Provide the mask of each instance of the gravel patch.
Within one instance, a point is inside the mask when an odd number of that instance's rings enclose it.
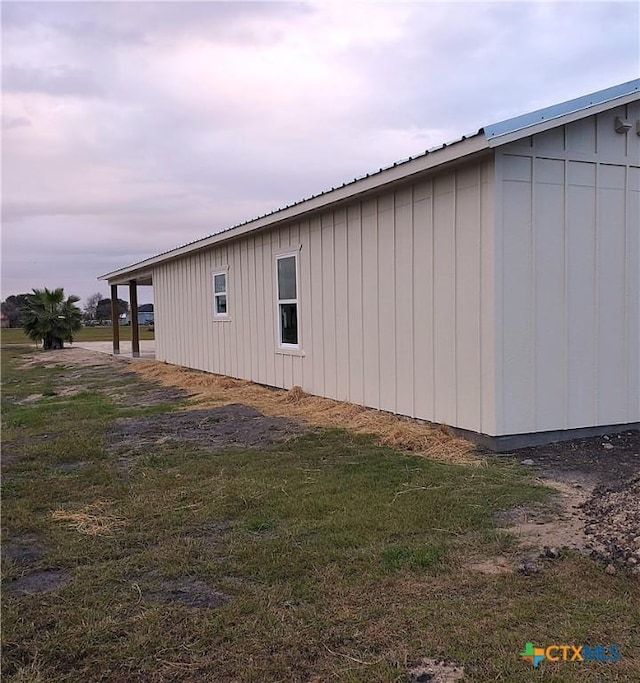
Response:
[[[559,491],[553,502],[556,508],[545,506],[526,506],[503,513],[503,526],[510,527],[525,540],[540,548],[544,545],[555,550],[563,548],[577,549],[605,562],[608,573],[613,574],[618,569],[625,568],[640,576],[640,430],[630,430],[620,434],[612,434],[518,450],[511,454],[522,464],[534,468],[539,474],[543,483],[551,485]],[[524,574],[536,573],[525,571],[526,559],[521,568]],[[549,559],[549,555],[544,552],[540,556]]]
[[[590,540],[588,547],[592,548],[592,555],[616,567],[626,567],[640,577],[640,475],[616,486],[599,486],[583,506],[586,519],[585,532]],[[609,569],[609,573],[614,573]]]

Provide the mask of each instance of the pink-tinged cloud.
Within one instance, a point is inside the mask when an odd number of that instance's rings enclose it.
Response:
[[[637,77],[639,7],[636,3],[258,3],[216,2],[172,3],[24,3],[2,4],[3,72],[2,297],[42,286],[60,286],[83,297],[101,288],[96,275],[225,228],[349,180],[501,119]]]

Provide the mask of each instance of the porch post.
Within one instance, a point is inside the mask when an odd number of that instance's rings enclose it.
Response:
[[[129,281],[130,299],[130,313],[132,336],[132,357],[140,357],[139,329],[138,318],[137,287],[137,281],[134,280]]]
[[[119,341],[119,313],[117,289],[117,285],[113,284],[111,286],[111,310],[112,330],[113,350],[113,354],[117,356],[120,352]]]

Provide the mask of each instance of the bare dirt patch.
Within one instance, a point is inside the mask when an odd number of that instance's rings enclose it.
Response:
[[[40,401],[55,397],[68,397],[73,396],[79,393],[83,390],[81,387],[73,386],[63,386],[50,391],[46,393],[40,393],[32,394],[17,402],[17,405],[25,406],[40,402]]]
[[[152,601],[179,603],[194,608],[217,608],[229,602],[229,596],[201,581],[188,577],[163,580],[150,589],[142,592],[144,597]]]
[[[487,575],[509,574],[513,572],[513,564],[511,560],[504,556],[496,556],[472,562],[467,565],[467,568],[472,571]]]
[[[558,490],[546,503],[532,503],[512,508],[497,515],[496,521],[500,529],[516,534],[526,549],[534,550],[548,547],[584,550],[588,540],[584,533],[585,523],[581,508],[590,494],[589,490],[581,486],[577,488],[571,484],[543,479],[544,483]]]
[[[36,402],[43,398],[43,393],[34,393],[36,394],[31,394],[17,402],[18,405],[28,405]]]
[[[4,582],[3,586],[7,591],[17,595],[32,595],[53,592],[65,586],[71,579],[69,573],[63,570],[44,570],[42,571],[32,572],[12,581]]]
[[[141,382],[138,377],[136,386],[129,386],[124,391],[118,388],[104,389],[105,393],[117,404],[129,407],[149,407],[161,405],[170,405],[184,401],[189,398],[189,394],[183,390],[176,388],[167,387],[159,388],[149,383]]]
[[[543,549],[542,556],[546,558],[555,557],[561,548],[573,549],[603,560],[608,566],[609,573],[615,573],[615,566],[631,569],[635,573],[640,574],[640,430],[631,430],[621,434],[600,436],[518,450],[512,454],[521,462],[536,469],[542,482],[556,489],[558,493],[546,504],[524,506],[501,513],[497,520],[499,526],[517,535],[527,549]],[[533,574],[535,564],[530,558],[523,565],[525,569],[528,562]]]
[[[177,443],[188,443],[204,450],[215,451],[227,447],[266,447],[303,433],[306,429],[297,422],[281,417],[267,417],[254,408],[238,404],[232,404],[216,408],[184,411],[138,418],[124,418],[116,421],[109,437],[110,447],[114,452],[132,454],[165,448],[170,448]]]
[[[424,658],[417,664],[411,667],[408,672],[412,683],[451,683],[455,681],[460,681],[464,679],[464,668],[454,663],[434,660],[428,658]]]
[[[66,462],[60,463],[55,466],[55,470],[65,474],[76,472],[83,469],[88,466],[89,463],[82,461],[76,462]]]
[[[45,554],[45,547],[37,536],[29,534],[11,540],[2,545],[2,558],[18,566],[32,566],[41,560]]]
[[[102,354],[77,347],[68,347],[58,350],[44,351],[40,350],[23,358],[20,364],[21,368],[43,367],[46,369],[50,369],[79,366],[85,367],[92,366],[114,365],[120,362],[114,357],[107,354]]]
[[[520,461],[532,460],[534,465],[545,479],[592,487],[602,484],[607,485],[615,484],[627,480],[640,472],[640,430],[630,430],[623,433],[585,438],[517,450],[512,454]]]

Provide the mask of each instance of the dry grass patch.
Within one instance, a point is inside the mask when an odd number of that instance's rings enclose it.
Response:
[[[380,444],[422,455],[435,460],[463,464],[485,465],[485,460],[478,455],[474,444],[453,434],[446,427],[419,423],[411,419],[352,404],[306,394],[300,387],[295,386],[289,391],[269,388],[244,380],[192,370],[155,361],[138,362],[131,368],[145,379],[159,382],[167,386],[179,387],[190,393],[200,408],[236,403],[240,403],[251,406],[270,416],[284,416],[296,419],[315,427],[344,428],[360,434],[373,435]]]
[[[112,504],[108,501],[98,500],[78,510],[73,511],[61,509],[58,509],[51,512],[51,518],[56,521],[67,522],[69,527],[85,535],[113,535],[114,532],[122,528],[124,524],[124,520],[110,512]]]

